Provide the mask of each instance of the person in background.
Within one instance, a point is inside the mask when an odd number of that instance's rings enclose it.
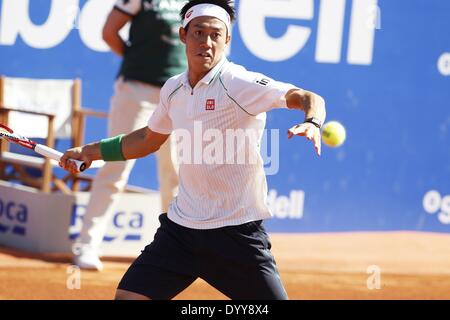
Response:
[[[108,123],[108,137],[128,133],[144,126],[158,105],[161,87],[167,79],[184,71],[187,65],[183,46],[178,36],[178,30],[180,25],[179,12],[185,1],[181,0],[117,0],[103,27],[103,38],[113,52],[123,58],[118,76],[115,82]],[[103,270],[99,249],[109,221],[113,212],[116,198],[126,185],[135,160],[123,162],[108,162],[98,171],[93,182],[90,199],[83,220],[83,226],[77,242],[77,252],[74,253],[73,262],[82,269]],[[173,144],[168,138],[156,154],[162,211],[166,213],[170,202],[177,191],[178,181],[178,166]],[[119,31],[130,21],[129,40],[125,43],[120,36]]]

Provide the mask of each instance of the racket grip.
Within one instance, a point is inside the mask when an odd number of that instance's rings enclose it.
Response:
[[[38,153],[44,156],[55,160],[59,162],[60,159],[63,155],[64,154],[56,150],[41,144],[36,144],[34,150]],[[86,164],[82,161],[77,160],[73,159],[70,159],[70,161],[73,161],[76,165],[78,172],[83,172],[86,168]]]

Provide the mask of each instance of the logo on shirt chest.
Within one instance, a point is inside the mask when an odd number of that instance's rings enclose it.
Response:
[[[215,99],[207,99],[206,101],[205,110],[215,110]]]

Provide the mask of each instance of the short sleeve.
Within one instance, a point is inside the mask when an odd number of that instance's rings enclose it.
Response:
[[[115,3],[114,8],[126,14],[133,16],[137,14],[141,9],[141,1],[143,0],[117,0]]]
[[[163,134],[171,134],[173,130],[172,122],[169,115],[167,91],[167,85],[165,85],[161,88],[160,95],[160,100],[158,106],[150,117],[148,122],[148,126],[152,131]]]
[[[234,68],[234,69],[231,73],[231,77],[228,86],[228,92],[232,99],[243,109],[248,113],[254,115],[269,111],[275,108],[287,108],[285,97],[288,90],[298,88],[291,84],[274,80],[260,73],[247,71],[244,67]]]

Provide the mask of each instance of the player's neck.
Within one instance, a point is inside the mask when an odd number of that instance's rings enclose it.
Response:
[[[195,87],[197,84],[207,73],[201,74],[202,73],[197,73],[189,72],[188,76],[189,82],[189,86],[190,84],[191,88],[195,88]]]
[[[200,72],[188,71],[188,78],[191,88],[194,88],[198,82],[206,76],[210,70],[202,72]]]
[[[208,69],[198,69],[189,67],[188,74],[188,80],[191,87],[192,88],[194,88],[198,82],[204,78],[210,71],[214,69],[221,60],[219,60],[212,66]]]

